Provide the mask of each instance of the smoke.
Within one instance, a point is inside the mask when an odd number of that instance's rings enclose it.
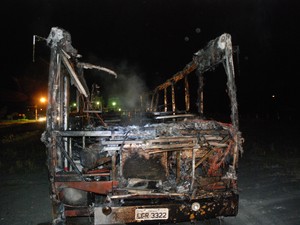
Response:
[[[114,97],[119,98],[121,105],[125,108],[129,110],[136,109],[134,108],[139,108],[140,104],[140,96],[147,91],[146,85],[144,80],[143,75],[139,70],[137,66],[131,66],[126,62],[122,62],[117,69],[118,77],[109,87],[108,94],[110,97]]]
[[[108,106],[110,98],[118,101],[118,107],[122,108],[122,110],[132,110],[140,107],[140,96],[148,91],[146,84],[144,80],[145,76],[140,70],[139,66],[130,64],[128,61],[124,61],[116,63],[114,62],[108,62],[102,61],[93,55],[90,55],[87,61],[92,63],[112,70],[117,73],[117,78],[104,72],[95,71],[90,75],[86,75],[86,78],[94,78],[93,80],[100,88],[100,95],[103,97],[105,106]],[[89,86],[90,88],[91,82],[88,83]],[[101,75],[98,74],[101,73]]]

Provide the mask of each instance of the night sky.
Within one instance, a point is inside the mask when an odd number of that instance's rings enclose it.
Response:
[[[298,87],[299,45],[299,28],[300,20],[299,16],[300,4],[295,0],[194,0],[190,1],[168,0],[71,0],[44,0],[18,1],[10,0],[1,3],[1,31],[0,102],[1,112],[5,106],[10,110],[16,105],[21,106],[32,103],[37,96],[46,93],[50,49],[43,43],[37,43],[34,64],[32,60],[32,35],[47,37],[52,26],[62,27],[71,33],[73,46],[83,55],[82,61],[108,67],[119,73],[129,74],[132,70],[145,84],[150,89],[159,84],[181,69],[192,60],[193,53],[204,47],[207,42],[225,33],[231,34],[233,45],[239,47],[236,82],[241,113],[254,112],[262,112],[280,108],[281,111],[295,111],[299,95]]]

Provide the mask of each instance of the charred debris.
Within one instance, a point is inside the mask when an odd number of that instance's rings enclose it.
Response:
[[[51,50],[48,87],[47,127],[41,138],[47,148],[49,176],[51,187],[50,195],[52,203],[53,224],[64,224],[71,218],[86,217],[91,224],[109,224],[143,222],[147,223],[152,221],[161,223],[167,222],[193,221],[226,216],[235,216],[238,211],[238,180],[237,173],[239,154],[242,150],[242,138],[239,130],[234,68],[232,54],[231,36],[226,33],[209,42],[205,47],[194,54],[191,62],[165,82],[156,87],[149,95],[140,97],[141,101],[135,112],[114,113],[95,107],[93,89],[91,93],[84,77],[84,69],[96,69],[108,75],[117,77],[116,73],[110,69],[78,61],[81,57],[71,43],[71,36],[65,29],[53,27],[48,37],[44,39]],[[222,63],[227,81],[227,92],[231,108],[230,123],[204,119],[203,82],[205,73]],[[198,82],[197,113],[191,113],[190,104],[189,76],[196,76]],[[184,84],[184,98],[185,110],[179,112],[176,105],[175,86],[180,83]],[[72,97],[76,100],[76,108],[71,112],[70,105]]]

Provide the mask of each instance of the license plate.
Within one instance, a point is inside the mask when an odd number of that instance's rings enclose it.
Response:
[[[135,212],[135,220],[164,220],[168,219],[169,215],[169,209],[167,208],[148,208],[146,209],[136,209]]]

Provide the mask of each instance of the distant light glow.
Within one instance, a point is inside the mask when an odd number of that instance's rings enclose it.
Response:
[[[272,98],[275,98],[275,95],[273,93]]]
[[[115,106],[116,106],[116,102],[112,102],[112,105]]]
[[[41,122],[42,122],[46,121],[46,117],[40,117],[38,121]]]
[[[45,103],[46,102],[46,98],[45,97],[41,97],[40,100],[41,103]]]

